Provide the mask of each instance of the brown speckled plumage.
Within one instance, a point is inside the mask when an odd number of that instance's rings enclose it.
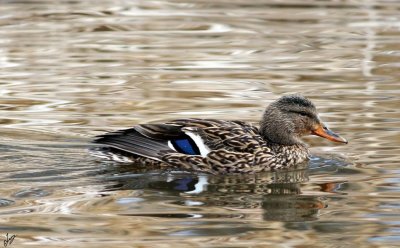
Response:
[[[108,146],[116,154],[124,155],[125,160],[146,166],[157,166],[161,168],[176,168],[186,170],[192,170],[216,174],[229,173],[253,173],[265,171],[272,171],[299,167],[304,168],[309,155],[306,145],[299,140],[301,136],[313,133],[338,142],[346,142],[343,138],[339,137],[324,126],[320,120],[313,104],[307,99],[298,95],[285,96],[273,103],[267,108],[260,124],[260,129],[253,125],[240,121],[229,121],[210,119],[181,119],[162,124],[146,124],[136,126],[130,129],[109,133],[98,137],[94,142]],[[192,147],[198,150],[194,155],[177,151],[181,148],[176,145],[171,145],[171,140],[179,139],[190,140]],[[202,154],[199,143],[191,135],[199,136],[208,150],[207,154]],[[324,129],[324,134],[317,133]]]

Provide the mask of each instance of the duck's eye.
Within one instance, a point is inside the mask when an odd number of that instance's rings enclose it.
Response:
[[[311,118],[311,115],[309,113],[301,111],[296,111],[293,113],[295,113],[302,116]]]
[[[302,111],[289,111],[292,113],[300,115],[305,117],[312,118],[312,115],[310,113]]]
[[[298,112],[298,114],[300,114],[302,116],[309,117],[309,114],[305,112]]]

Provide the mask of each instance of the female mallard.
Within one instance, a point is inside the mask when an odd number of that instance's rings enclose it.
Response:
[[[263,115],[259,128],[241,121],[229,121],[210,119],[181,119],[161,124],[142,124],[129,129],[108,133],[97,137],[94,143],[106,145],[108,150],[108,154],[115,158],[120,157],[115,154],[124,155],[126,161],[148,165],[198,171],[216,174],[221,173],[247,173],[294,168],[308,160],[309,153],[307,147],[299,138],[305,135],[312,134],[337,142],[347,143],[347,141],[327,128],[319,118],[315,107],[311,101],[300,95],[291,95],[282,97],[268,106]]]

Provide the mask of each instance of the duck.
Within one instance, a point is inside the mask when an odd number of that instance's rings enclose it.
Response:
[[[130,128],[106,133],[95,137],[93,143],[100,145],[97,156],[123,162],[127,162],[146,167],[175,170],[193,171],[214,174],[243,173],[254,173],[302,168],[308,164],[310,153],[306,144],[300,139],[305,135],[316,135],[334,142],[348,144],[347,140],[329,129],[322,121],[314,104],[307,98],[300,94],[284,95],[267,106],[258,125],[251,124],[240,120],[224,120],[191,118],[174,120],[162,123],[139,124]]]

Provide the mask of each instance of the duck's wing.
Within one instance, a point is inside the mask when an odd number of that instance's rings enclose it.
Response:
[[[170,122],[172,123],[158,124],[149,124],[137,125],[132,128],[108,133],[95,137],[94,143],[105,145],[124,152],[150,158],[161,161],[161,157],[166,154],[175,153],[179,153],[187,155],[201,155],[205,156],[208,152],[205,148],[203,141],[193,132],[189,132],[185,130],[185,126],[178,123]]]
[[[263,141],[258,134],[258,130],[254,126],[238,121],[227,121],[204,119],[181,119],[162,124],[147,124],[134,126],[133,128],[105,134],[98,137],[94,142],[108,146],[118,150],[164,162],[185,169],[192,169],[210,172],[210,171],[225,170],[229,168],[240,168],[245,169],[253,163],[255,153],[263,149]]]

